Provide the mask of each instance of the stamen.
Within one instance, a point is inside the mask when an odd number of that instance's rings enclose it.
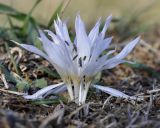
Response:
[[[103,55],[101,53],[98,58],[101,58]]]
[[[84,62],[86,58],[86,57],[85,55],[83,58]]]
[[[73,42],[73,52],[75,50],[77,53],[77,48],[75,44]]]
[[[73,58],[74,61],[78,56],[79,55],[75,55]]]
[[[85,80],[86,76],[84,74],[83,79],[85,84]]]
[[[69,44],[66,40],[65,42],[69,47]]]
[[[96,60],[97,63],[98,59],[102,57],[104,55],[100,54]]]
[[[78,61],[80,67],[82,67],[82,61],[81,56]]]

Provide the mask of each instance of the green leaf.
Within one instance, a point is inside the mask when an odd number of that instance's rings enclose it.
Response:
[[[29,86],[28,82],[27,82],[23,80],[24,81],[19,81],[16,85],[17,90],[20,92],[27,92],[29,90]]]
[[[64,1],[62,1],[55,11],[50,19],[48,24],[48,28],[52,26],[54,20],[57,19],[57,15],[60,14],[61,11],[63,6]]]
[[[26,24],[27,24],[31,16],[31,15],[36,7],[42,0],[37,0],[27,15],[24,21],[24,27],[25,25]]]
[[[7,40],[8,38],[8,34],[7,33],[8,29],[6,28],[0,27],[0,38],[5,39]]]
[[[24,25],[23,23],[22,31],[26,32],[24,31],[29,28],[29,30],[34,30],[34,28],[37,32],[37,24],[35,20],[31,17],[31,15],[36,7],[42,0],[37,0],[29,12],[26,16],[24,20]],[[32,31],[29,31],[29,33],[26,33],[32,35],[32,32],[31,34]]]
[[[15,84],[17,83],[17,80],[15,78],[7,68],[0,62],[0,70],[5,76],[6,80],[11,82]]]
[[[2,14],[10,16],[16,19],[17,20],[24,21],[26,18],[28,14],[23,13],[18,11],[10,6],[4,4],[0,4],[0,14]],[[30,16],[30,20],[34,20],[35,19]]]
[[[12,15],[16,15],[20,13],[11,7],[3,4],[0,4],[0,12],[1,14]]]
[[[60,102],[61,101],[65,103],[67,102],[67,99],[65,97],[61,96],[57,96],[57,98],[55,99],[46,99],[34,100],[28,101],[32,104],[38,105],[45,104],[49,104],[47,105],[52,104],[59,104]]]
[[[3,14],[14,17],[15,18],[18,20],[24,20],[24,19],[26,16],[26,14],[19,12],[13,8],[7,5],[1,4],[0,5],[0,14]]]
[[[26,26],[25,26],[21,32],[22,34],[27,36],[27,42],[33,43],[34,45],[35,41],[37,41],[38,33],[38,25],[34,22],[30,22],[30,20]]]
[[[4,39],[9,40],[14,40],[20,43],[21,43],[23,42],[19,39],[21,38],[18,38],[16,32],[15,34],[15,30],[11,28],[11,29],[6,30],[5,34]]]
[[[59,104],[61,102],[57,99],[53,100],[54,99],[43,99],[41,100],[36,100],[30,101],[30,103],[36,105],[49,104]]]
[[[43,78],[35,80],[35,87],[42,88],[46,87],[47,85],[47,81]]]

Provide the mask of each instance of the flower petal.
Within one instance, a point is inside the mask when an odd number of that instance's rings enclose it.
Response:
[[[58,55],[56,54],[52,57],[51,58],[48,56],[43,52],[37,48],[31,45],[21,44],[17,44],[22,47],[28,51],[29,51],[33,53],[37,54],[49,61],[53,66],[54,64],[54,66],[58,72],[61,76],[66,75],[66,73],[64,69],[65,68],[63,68],[66,63],[63,61],[65,60],[63,60],[56,56]]]
[[[86,56],[87,57],[86,60],[88,60],[90,55],[90,44],[88,36],[87,36],[84,24],[79,15],[77,15],[75,23],[76,38],[77,40],[76,42],[77,46],[77,50],[79,58],[81,57],[82,58]]]
[[[62,27],[62,23],[60,22],[57,23],[57,21],[54,21],[54,25],[56,33],[56,35],[60,36],[62,39],[64,38],[62,32],[63,34],[62,29],[63,31]]]
[[[66,23],[63,23],[63,33],[65,40],[69,42],[70,43],[71,42],[68,31]]]
[[[106,93],[111,95],[111,96],[123,98],[127,99],[140,101],[145,100],[143,98],[135,96],[131,96],[127,95],[124,93],[120,91],[109,87],[98,85],[93,85],[91,86]]]
[[[96,42],[93,47],[93,50],[91,54],[91,59],[89,60],[93,61],[94,59],[94,61],[98,59],[98,58],[102,53],[102,52],[108,48],[112,40],[112,37],[107,38],[104,40],[100,37],[98,38],[97,38],[95,42]]]
[[[100,69],[102,70],[107,69],[111,69],[115,67],[120,64],[125,63],[131,63],[132,65],[133,62],[125,60],[113,59],[112,60],[108,60],[105,65]]]
[[[65,42],[64,40],[60,39],[60,38],[57,34],[57,37],[53,32],[49,30],[45,30],[45,32],[47,32],[50,37],[51,37],[53,42],[58,45],[58,44],[61,45],[65,44],[67,47],[66,47],[68,51],[70,57],[72,57],[73,46],[72,42]]]
[[[22,96],[26,99],[33,99],[31,100],[36,99],[41,99],[44,97],[42,96],[49,92],[51,93],[52,90],[52,93],[56,93],[55,94],[59,92],[60,91],[62,90],[57,91],[57,87],[58,88],[66,85],[63,83],[58,83],[60,84],[51,85],[43,88],[32,95],[28,95]]]
[[[127,99],[131,97],[127,95],[122,92],[112,88],[104,86],[98,85],[93,85],[93,87],[102,91],[116,97],[127,98]]]
[[[39,38],[41,41],[43,45],[44,51],[49,55],[47,56],[52,56],[53,54],[54,49],[53,51],[54,47],[54,46],[53,42],[48,39],[42,30],[39,30],[40,38]]]
[[[103,66],[107,59],[111,54],[115,52],[115,50],[113,50],[109,51],[106,55],[104,55],[98,59],[94,61],[89,61],[88,65],[85,67],[84,71],[83,71],[85,75],[91,76],[95,76],[96,74],[102,70],[102,66]]]
[[[106,61],[107,62],[103,65],[105,66],[102,66],[101,70],[114,68],[116,66],[119,64],[127,62],[128,63],[134,63],[130,61],[123,60],[132,50],[136,45],[138,42],[140,38],[139,36],[138,38],[137,38],[125,46],[125,48],[123,48],[123,49],[119,54],[112,58]]]
[[[54,21],[55,31],[56,29],[56,34],[60,36],[59,37],[64,41],[67,41],[69,44],[71,42],[68,31],[66,23],[61,21],[59,17],[58,16],[58,20],[56,21]]]
[[[39,55],[49,61],[50,61],[49,57],[43,52],[37,48],[32,45],[23,44],[19,44],[19,45],[28,51],[29,51],[38,55]]]
[[[55,44],[59,44],[61,42],[55,38],[56,36],[52,31],[48,30],[43,30],[48,33],[48,34],[52,39],[52,40]]]
[[[99,19],[93,28],[90,32],[88,36],[91,41],[91,46],[92,46],[97,37],[98,37],[100,24],[101,19]]]
[[[103,39],[105,36],[105,34],[112,19],[112,15],[108,16],[105,22],[105,24],[102,30],[101,35]]]
[[[109,52],[98,59],[97,62],[99,65],[100,66],[101,66],[106,63],[106,61],[109,57],[109,56],[115,52],[117,50],[110,50]]]
[[[124,47],[122,51],[117,55],[113,58],[119,59],[122,59],[126,57],[133,49],[139,41],[140,39],[140,37],[138,37],[132,41]]]
[[[48,39],[45,34],[41,31],[40,32],[41,40],[43,44],[44,49],[48,55],[51,60],[57,65],[63,69],[65,71],[66,69],[67,71],[66,66],[72,66],[71,63],[72,62],[70,57],[70,53],[68,49],[67,49],[65,44],[63,40],[60,39],[58,35],[55,35],[55,34],[48,31],[53,40],[53,42]],[[56,43],[53,43],[54,42]]]

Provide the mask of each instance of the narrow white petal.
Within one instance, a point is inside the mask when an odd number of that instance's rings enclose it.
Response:
[[[115,52],[115,50],[113,50],[109,51],[106,55],[104,55],[98,59],[96,60],[98,61],[94,61],[90,62],[89,63],[85,69],[84,70],[84,74],[85,74],[89,76],[94,76],[99,72],[105,69],[104,67],[103,67],[106,61],[111,54]]]
[[[48,56],[43,52],[37,48],[32,45],[23,44],[19,44],[19,45],[28,51],[29,51],[38,55],[39,55],[47,60],[50,60]]]
[[[62,22],[58,14],[57,15],[57,20],[59,23],[63,23]]]
[[[76,35],[74,39],[74,43],[77,47],[77,40]]]
[[[36,99],[41,99],[44,97],[42,96],[49,92],[51,93],[50,91],[52,90],[52,94],[53,93],[57,92],[57,89],[55,88],[62,86],[64,86],[64,83],[58,83],[60,84],[51,85],[43,88],[32,95],[28,95],[22,96],[26,99],[33,99],[31,100]],[[54,91],[55,91],[56,92],[54,92]]]
[[[66,23],[63,23],[63,33],[64,37],[67,42],[71,43],[71,42],[68,31]]]
[[[90,56],[90,44],[88,36],[87,36],[84,24],[79,15],[76,17],[75,25],[76,35],[77,42],[76,40],[77,46],[77,48],[79,57],[83,57],[87,56],[86,57]],[[86,58],[87,61],[89,58]]]
[[[61,37],[63,39],[64,38],[62,32],[63,34],[62,30],[63,32],[62,23],[59,22],[59,25],[55,20],[54,22],[55,30],[57,35]]]
[[[107,30],[111,20],[112,20],[112,15],[108,16],[105,22],[105,24],[102,30],[101,35],[103,39],[105,36],[105,34]]]
[[[100,24],[101,19],[99,19],[93,28],[90,32],[88,36],[91,41],[92,45],[91,43],[92,46],[94,42],[97,37],[98,37]]]
[[[65,92],[67,89],[67,87],[64,83],[64,85],[56,87],[53,92],[53,89],[47,92],[42,96],[45,97],[51,94],[57,94]]]
[[[133,49],[139,41],[140,39],[140,37],[138,37],[132,41],[124,47],[122,51],[117,55],[113,58],[121,59],[125,58]]]
[[[63,70],[68,72],[69,73],[76,73],[77,70],[76,69],[74,64],[72,60],[73,59],[72,50],[73,44],[68,46],[68,45],[65,44],[65,40],[64,42],[58,35],[54,35],[52,32],[52,35],[51,35],[54,42],[57,42],[57,46],[56,44],[55,47],[54,51],[52,51],[53,55],[49,58],[53,58],[52,59],[56,61],[54,62],[58,62],[57,64],[61,66]]]
[[[94,77],[99,71],[98,69],[97,71],[98,67],[97,63],[90,63],[84,68],[83,73],[83,74],[87,76]]]
[[[48,30],[43,30],[48,33],[48,34],[52,39],[52,40],[55,44],[59,44],[60,42],[60,41],[56,39],[56,36],[52,31]]]
[[[105,65],[100,69],[102,70],[107,69],[111,69],[115,67],[120,64],[127,62],[128,63],[133,63],[131,61],[123,60],[114,59],[112,60],[108,60]]]
[[[104,55],[98,59],[93,61],[93,58],[91,62],[90,60],[87,66],[86,66],[83,72],[85,75],[91,76],[95,76],[97,73],[101,71],[103,66],[105,63],[107,59],[111,54],[115,52],[115,50],[113,50],[109,51],[106,55]]]
[[[44,51],[50,56],[54,55],[53,54],[54,48],[53,42],[49,40],[43,32],[44,31],[40,30],[39,29],[40,39],[43,45]]]
[[[91,86],[106,93],[111,95],[111,96],[123,98],[128,99],[134,100],[141,101],[144,99],[139,97],[126,95],[126,94],[120,91],[109,87],[98,85],[93,85]]]
[[[104,55],[97,60],[97,63],[100,65],[104,65],[111,54],[112,54],[117,50],[113,50],[109,51],[106,55]]]
[[[99,44],[99,48],[100,52],[102,52],[108,48],[111,42],[113,37],[109,37],[105,39]]]
[[[102,91],[116,97],[126,98],[127,99],[131,97],[127,95],[120,91],[109,87],[98,85],[93,85],[93,87]]]
[[[49,56],[48,56],[43,52],[37,48],[31,45],[21,44],[19,44],[19,45],[28,51],[29,51],[38,55],[39,55],[47,60],[52,64],[53,64],[60,75],[63,76],[62,74],[66,75],[65,74],[65,70],[63,68],[66,63],[63,63],[63,60],[56,56],[58,55],[56,54],[50,58]]]
[[[110,55],[114,53],[116,50],[112,50],[110,51],[105,55],[104,55],[101,57],[96,61],[97,65],[97,69],[96,67],[97,71],[101,71],[103,69],[101,68],[105,68],[102,66],[104,66],[106,62]]]
[[[71,42],[68,31],[66,23],[61,21],[59,17],[58,18],[57,22],[55,21],[54,20],[54,24],[56,32],[56,33],[63,41],[67,41],[68,43],[72,43]]]
[[[138,42],[140,38],[139,37],[137,38],[128,44],[127,43],[127,47],[126,45],[124,49],[123,47],[123,49],[119,54],[112,58],[106,61],[104,65],[101,69],[101,70],[114,68],[116,66],[119,64],[127,62],[128,63],[132,63],[134,62],[123,60],[130,52],[131,52]]]
[[[65,42],[65,40],[64,40],[59,36],[54,34],[52,31],[48,30],[43,30],[48,33],[48,34],[52,39],[52,40],[56,45],[61,47],[61,45],[64,49],[64,44],[68,46],[70,48],[74,47],[73,46],[72,42]],[[51,45],[56,46],[54,44]]]
[[[98,40],[95,41],[94,47],[93,45],[93,50],[91,54],[91,61],[95,61],[97,58],[98,60],[98,58],[102,53],[102,52],[108,48],[112,40],[112,37],[107,38],[104,40],[100,37],[96,39]]]
[[[70,58],[69,50],[67,50],[66,46],[63,40],[61,40],[61,39],[58,35],[54,35],[56,34],[49,32],[51,31],[46,31],[49,33],[53,40],[53,42],[50,41],[41,30],[40,32],[41,40],[43,44],[44,49],[53,62],[60,67],[65,71],[66,70],[66,66],[67,66],[71,65],[71,61],[72,62]]]
[[[55,44],[59,45],[63,45],[65,44],[66,46],[67,51],[68,49],[68,53],[71,58],[73,55],[72,56],[73,46],[72,42],[66,42],[63,40],[57,35],[56,35],[52,32],[48,30],[46,30],[44,31],[48,33],[48,34],[52,39]],[[64,48],[65,46],[63,46]],[[64,51],[64,50],[63,49],[63,51]],[[61,46],[60,46],[60,47],[61,47]]]

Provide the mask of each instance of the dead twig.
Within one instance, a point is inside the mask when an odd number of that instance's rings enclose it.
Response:
[[[51,124],[53,128],[54,127],[59,127],[57,126],[62,127],[63,127],[63,123],[62,122],[65,110],[64,106],[61,105],[59,106],[56,108],[55,107],[56,111],[55,109],[54,112],[44,120],[41,124],[39,128],[46,128],[47,126],[47,125]]]
[[[148,105],[147,110],[145,113],[145,120],[148,121],[149,113],[151,109],[153,102],[153,95],[150,95],[150,101]]]
[[[4,74],[2,73],[1,72],[0,77],[4,84],[4,86],[7,90],[9,87],[9,86],[7,82]]]
[[[78,112],[84,108],[88,107],[91,103],[86,103],[88,104],[85,104],[79,107],[69,115],[67,116],[69,120],[70,119],[75,115],[78,113],[80,113]]]
[[[80,128],[88,126],[87,125],[87,124],[78,120],[71,120],[71,123],[75,125]]]
[[[111,123],[106,126],[105,128],[112,128],[117,126],[117,122],[115,121]]]
[[[133,96],[139,97],[142,96],[143,97],[147,95],[149,95],[155,93],[160,92],[160,89],[154,89],[152,90],[148,90],[144,93],[140,93]]]
[[[138,111],[136,112],[135,112],[130,116],[132,117],[131,120],[126,128],[131,128],[132,124],[135,123],[135,122],[138,118],[140,114],[140,112]]]
[[[106,105],[107,104],[108,104],[110,100],[113,96],[109,96],[104,102],[102,108],[103,110]]]
[[[17,92],[8,90],[2,89],[0,89],[1,92],[12,94],[21,96],[26,95],[25,93]]]

